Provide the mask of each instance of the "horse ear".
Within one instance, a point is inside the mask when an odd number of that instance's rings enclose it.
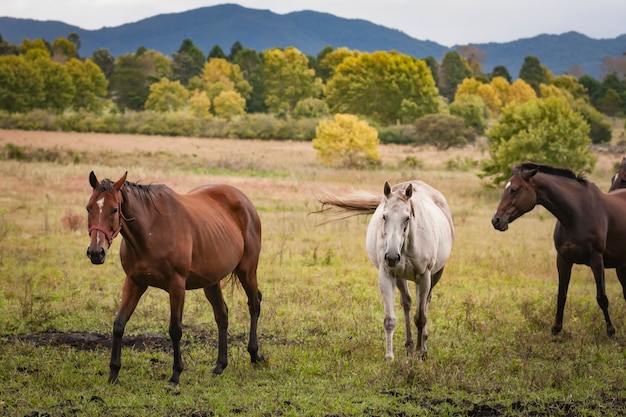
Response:
[[[94,187],[94,189],[98,186],[99,182],[94,172],[92,171],[91,170],[89,177],[89,182],[93,189]]]
[[[522,171],[521,175],[523,180],[527,181],[537,173],[539,171],[535,168],[533,169],[531,169]]]
[[[411,199],[413,192],[413,187],[410,183],[406,189],[405,194],[407,199]]]
[[[127,170],[122,177],[113,184],[113,187],[118,191],[119,191],[125,182],[127,177]]]
[[[388,181],[385,181],[384,186],[384,193],[385,197],[389,197],[391,193],[391,188]]]

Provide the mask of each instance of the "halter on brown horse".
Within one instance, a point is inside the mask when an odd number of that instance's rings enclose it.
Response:
[[[507,230],[510,223],[532,209],[538,204],[543,206],[557,218],[554,234],[554,241],[557,254],[557,265],[559,281],[556,317],[551,332],[556,335],[562,330],[563,314],[573,264],[584,264],[590,267],[595,278],[597,293],[597,301],[604,315],[609,337],[615,333],[608,311],[609,302],[605,290],[604,268],[615,268],[626,299],[626,206],[626,191],[616,191],[608,194],[601,191],[592,183],[580,176],[576,176],[571,170],[530,163],[525,163],[513,168],[512,174],[506,185],[500,202],[492,219],[493,227],[501,231]]]
[[[169,293],[171,310],[169,332],[173,346],[173,372],[169,382],[177,385],[183,366],[180,349],[182,333],[182,316],[186,290],[202,288],[213,308],[218,330],[218,356],[214,374],[221,374],[227,365],[227,343],[228,309],[222,295],[221,280],[232,274],[238,277],[247,295],[251,319],[249,335],[248,351],[253,363],[264,361],[263,356],[258,353],[257,324],[260,312],[261,294],[257,286],[257,268],[261,246],[261,223],[257,212],[250,200],[240,191],[228,185],[208,185],[199,187],[182,196],[163,184],[140,185],[126,181],[126,173],[116,182],[106,179],[99,182],[92,171],[89,180],[93,193],[87,205],[90,240],[87,255],[93,264],[102,264],[113,240],[119,232],[123,237],[120,249],[121,264],[126,274],[120,307],[114,323],[109,382],[116,382],[121,365],[121,349],[124,330],[141,297],[149,286],[161,288]]]

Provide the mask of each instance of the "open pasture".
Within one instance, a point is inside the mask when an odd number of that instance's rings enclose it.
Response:
[[[557,280],[552,235],[555,219],[540,206],[516,221],[504,234],[493,229],[490,222],[502,190],[485,187],[473,163],[487,155],[480,147],[443,151],[405,146],[382,146],[383,166],[375,170],[327,169],[316,162],[311,143],[229,140],[13,131],[0,131],[0,146],[15,144],[24,152],[23,160],[9,159],[0,162],[0,415],[197,416],[376,416],[440,415],[460,416],[535,415],[541,416],[620,415],[626,413],[625,369],[626,357],[626,304],[614,271],[607,271],[607,293],[616,336],[607,337],[604,321],[596,302],[594,279],[588,267],[574,266],[562,332],[557,338],[550,333],[556,306]],[[168,336],[169,300],[165,291],[149,288],[127,326],[118,385],[107,384],[112,325],[120,299],[124,275],[119,260],[120,236],[116,239],[104,265],[92,265],[85,253],[88,242],[85,206],[92,191],[87,178],[91,169],[101,178],[117,179],[127,170],[130,182],[165,183],[180,193],[205,183],[227,183],[242,189],[257,207],[263,224],[263,243],[258,275],[263,298],[259,327],[259,347],[268,362],[253,366],[246,349],[249,318],[244,291],[236,286],[223,289],[229,309],[229,365],[219,378],[211,375],[217,353],[217,330],[211,308],[202,291],[188,292],[183,317],[182,355],[186,366],[178,387],[167,387],[172,363]],[[385,361],[382,302],[376,272],[365,251],[366,216],[319,225],[326,219],[309,213],[319,208],[313,194],[324,187],[340,195],[357,189],[381,193],[385,179],[393,184],[410,179],[421,179],[445,194],[455,220],[456,239],[443,276],[434,290],[429,310],[428,360],[420,362],[403,354],[404,326],[395,328],[395,361]],[[600,154],[596,169],[587,176],[605,191],[621,154]],[[73,221],[80,224],[76,231],[67,226]],[[396,315],[402,316],[396,296]]]

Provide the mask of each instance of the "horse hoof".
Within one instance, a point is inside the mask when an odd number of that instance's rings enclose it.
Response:
[[[609,337],[613,337],[614,336],[616,332],[615,328],[611,325],[612,326],[607,326],[607,333]]]
[[[256,364],[257,363],[261,363],[265,362],[265,359],[263,355],[259,354],[257,354],[255,358],[251,358],[251,362]]]
[[[551,332],[553,336],[556,336],[561,332],[562,328],[561,326],[554,325],[551,330]]]

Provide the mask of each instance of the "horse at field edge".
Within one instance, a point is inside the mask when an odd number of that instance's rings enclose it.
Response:
[[[257,283],[257,269],[261,247],[261,221],[253,204],[240,190],[228,185],[206,185],[198,187],[185,194],[178,194],[164,184],[141,185],[126,181],[127,173],[114,182],[106,178],[99,182],[93,170],[88,177],[93,191],[87,205],[90,242],[86,253],[93,264],[102,264],[114,238],[120,233],[123,238],[120,248],[121,264],[126,274],[120,307],[114,322],[109,382],[117,381],[121,363],[121,349],[124,330],[140,299],[149,286],[163,289],[169,293],[171,313],[169,331],[173,347],[173,371],[169,383],[178,385],[180,375],[184,368],[180,348],[182,333],[182,317],[186,290],[202,289],[213,308],[218,330],[218,358],[213,374],[221,374],[228,364],[227,347],[228,309],[222,294],[221,280],[228,276],[237,276],[247,294],[250,319],[248,350],[253,364],[265,360],[258,352],[257,324],[260,313],[261,295]]]
[[[626,158],[623,158],[620,166],[617,171],[612,178],[610,187],[608,191],[610,192],[619,189],[626,188]]]
[[[614,336],[615,329],[610,319],[608,308],[609,304],[605,289],[605,268],[615,268],[626,299],[626,216],[626,190],[604,193],[594,184],[588,181],[581,175],[576,175],[569,169],[531,163],[524,163],[514,167],[492,219],[492,226],[499,231],[506,231],[510,223],[530,211],[538,204],[544,207],[557,218],[554,233],[554,242],[557,254],[558,290],[556,316],[552,331],[553,336],[558,334],[562,331],[564,306],[566,302],[573,264],[583,264],[590,267],[594,276],[597,293],[596,300],[604,315],[608,336]]]
[[[415,281],[417,305],[414,320],[417,329],[417,351],[420,358],[425,358],[427,353],[426,342],[428,335],[426,328],[428,307],[430,302],[433,288],[441,278],[446,263],[451,253],[455,232],[451,213],[445,198],[440,192],[424,182],[413,180],[391,186],[386,181],[383,188],[383,196],[362,192],[341,198],[326,192],[316,197],[323,207],[315,213],[322,213],[330,210],[338,213],[351,213],[355,215],[373,214],[368,227],[366,237],[366,249],[370,260],[378,270],[378,280],[384,306],[384,326],[386,337],[386,349],[385,358],[394,359],[393,338],[397,320],[394,310],[395,298],[395,286],[399,290],[406,328],[406,351],[412,353],[414,349],[410,313],[412,301],[408,288],[408,281]]]

